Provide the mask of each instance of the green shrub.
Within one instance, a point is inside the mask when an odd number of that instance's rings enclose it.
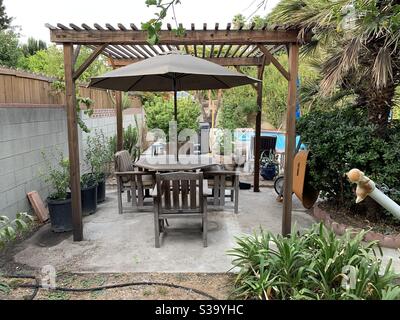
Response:
[[[101,181],[105,177],[108,165],[113,159],[113,154],[109,147],[108,141],[103,132],[104,131],[95,130],[94,136],[88,136],[86,141],[87,143],[87,147],[85,151],[85,160],[91,171],[96,177],[97,181]]]
[[[61,152],[58,153],[58,157],[53,157],[57,162],[55,166],[48,158],[45,153],[41,152],[46,165],[46,172],[41,174],[45,182],[50,184],[53,190],[53,191],[49,196],[50,199],[59,200],[63,200],[67,198],[67,194],[70,184],[69,159],[64,157],[63,153]]]
[[[219,126],[223,128],[233,130],[237,128],[250,127],[255,124],[249,124],[247,118],[248,115],[257,111],[256,91],[250,86],[242,86],[227,90],[223,95],[222,106],[218,119]]]
[[[169,122],[174,120],[174,104],[173,99],[165,100],[162,97],[156,96],[152,99],[145,102],[144,107],[146,114],[146,124],[149,129],[161,129],[168,138],[169,130]],[[201,111],[199,103],[189,97],[187,98],[180,98],[177,103],[178,115],[178,132],[184,129],[192,129],[198,132],[199,128],[199,118]]]
[[[354,203],[355,199],[353,188],[347,180],[345,173],[354,168],[358,168],[378,184],[385,184],[392,189],[391,196],[400,203],[400,198],[396,189],[400,191],[400,167],[398,163],[400,156],[400,124],[393,123],[385,137],[375,135],[375,127],[369,123],[363,110],[346,108],[327,112],[315,111],[300,118],[297,124],[297,129],[303,143],[305,143],[312,153],[310,163],[311,184],[317,189],[322,191],[322,196],[338,205],[349,207]]]
[[[131,125],[128,126],[128,127],[124,129],[123,134],[123,148],[124,150],[128,150],[132,157],[135,159],[139,158],[141,150],[140,151],[139,140],[139,135],[138,128]],[[111,160],[117,149],[117,138],[115,134],[114,136],[110,138],[109,145],[109,147],[111,155]]]
[[[400,299],[400,286],[393,284],[397,276],[392,270],[390,262],[384,271],[380,273],[381,260],[376,257],[373,247],[375,243],[363,245],[362,240],[366,232],[362,232],[352,237],[349,231],[342,237],[338,237],[331,231],[327,229],[321,224],[315,224],[311,229],[301,235],[294,232],[290,237],[276,236],[269,232],[261,232],[252,236],[245,236],[237,239],[237,246],[228,253],[234,257],[233,264],[239,271],[235,282],[234,297],[248,299],[316,299],[320,300],[331,299],[337,300],[348,299]]]

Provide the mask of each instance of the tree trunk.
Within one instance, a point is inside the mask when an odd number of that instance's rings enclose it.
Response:
[[[393,104],[393,100],[395,93],[395,86],[391,84],[387,87],[378,89],[372,81],[373,80],[369,80],[369,86],[360,92],[357,101],[357,106],[363,106],[367,108],[368,115],[368,119],[371,123],[376,125],[377,129],[376,131],[379,135],[383,135],[386,131],[389,121],[391,107]]]

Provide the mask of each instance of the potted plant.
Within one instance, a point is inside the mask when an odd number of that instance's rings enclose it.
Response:
[[[260,159],[261,175],[265,180],[273,180],[278,173],[279,175],[279,162],[277,161],[276,156],[273,152],[271,152],[267,155],[265,150],[261,155]]]
[[[82,215],[85,216],[92,214],[94,214],[97,208],[97,202],[98,180],[95,174],[91,173],[86,173],[81,176],[81,195],[82,211]]]
[[[56,166],[48,160],[44,153],[42,153],[44,159],[46,163],[46,173],[42,174],[45,182],[50,184],[53,191],[48,197],[47,200],[51,225],[54,232],[65,232],[73,230],[72,221],[72,215],[71,198],[68,192],[70,183],[69,164],[69,159],[64,157],[62,152],[60,151]]]
[[[105,201],[106,189],[106,185],[105,185],[108,166],[113,158],[113,153],[103,132],[96,130],[94,136],[87,136],[87,147],[85,153],[86,164],[89,168],[91,175],[95,177],[97,184],[97,203]],[[92,179],[89,179],[88,182],[92,181]],[[88,176],[83,179],[89,178]]]

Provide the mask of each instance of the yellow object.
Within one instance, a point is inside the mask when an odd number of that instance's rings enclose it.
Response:
[[[362,201],[374,190],[375,186],[371,180],[367,177],[365,176],[364,172],[363,172],[358,169],[352,169],[346,174],[350,182],[355,183],[357,184],[356,193],[357,198],[356,199],[356,203],[358,203]]]

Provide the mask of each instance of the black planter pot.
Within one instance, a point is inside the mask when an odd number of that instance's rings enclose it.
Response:
[[[268,164],[270,165],[266,165],[261,168],[261,173],[260,173],[262,177],[266,180],[273,180],[277,173],[277,170],[276,165],[272,164]]]
[[[87,188],[82,188],[81,191],[82,211],[82,215],[85,216],[89,215],[94,214],[97,208],[97,190],[98,186],[99,185],[95,184],[94,185]]]
[[[104,177],[103,180],[102,180],[98,182],[97,191],[97,203],[100,203],[105,201],[106,193],[106,182]]]
[[[63,200],[55,200],[48,198],[47,200],[50,218],[52,229],[52,231],[59,233],[60,232],[67,232],[73,230],[72,221],[72,213],[71,200],[70,198]]]

